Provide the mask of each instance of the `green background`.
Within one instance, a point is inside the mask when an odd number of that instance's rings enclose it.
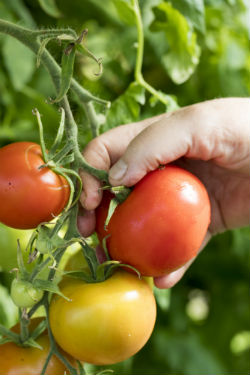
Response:
[[[248,374],[250,370],[250,318],[249,285],[250,256],[249,247],[249,229],[245,228],[218,235],[213,238],[179,283],[170,291],[157,291],[158,317],[154,332],[149,342],[136,356],[120,364],[112,366],[117,374],[166,374],[205,375]],[[151,7],[157,7],[161,2],[157,0],[146,0],[141,2],[145,31],[145,50],[143,68],[144,77],[152,86],[171,96],[173,109],[176,101],[181,106],[219,97],[250,96],[250,3],[242,0],[195,0],[172,0],[171,15],[180,18],[172,18],[172,27],[163,26],[162,32],[155,30],[154,17],[160,17],[157,11],[153,12]],[[98,57],[103,59],[103,75],[98,80],[94,74],[98,69],[94,61],[84,56],[76,58],[75,75],[82,85],[98,96],[113,101],[109,114],[100,106],[95,106],[101,119],[107,118],[101,127],[102,132],[114,126],[154,115],[171,109],[149,97],[139,92],[134,92],[130,85],[134,78],[136,30],[129,18],[127,0],[57,0],[57,10],[52,1],[16,0],[0,0],[0,17],[28,27],[73,27],[78,32],[88,27],[87,46]],[[47,142],[51,141],[59,120],[57,108],[47,103],[47,99],[55,95],[47,72],[41,67],[37,70],[35,56],[24,47],[9,37],[0,35],[0,145],[19,140],[38,140],[38,131],[35,119],[30,110],[36,106],[43,115]],[[0,321],[8,326],[15,318],[15,312],[7,295],[8,276],[0,272]],[[72,108],[80,129],[80,142],[82,146],[92,137],[84,113],[77,105],[75,98],[71,97]],[[185,41],[181,41],[185,31],[184,25],[194,35],[198,61],[193,67],[191,62],[196,50],[186,51]],[[49,45],[50,52],[60,61],[60,47],[53,40]],[[172,54],[172,65],[166,64],[168,54]],[[177,76],[173,74],[174,66],[178,67]],[[59,9],[61,16],[55,18]],[[89,365],[89,370],[95,370]]]

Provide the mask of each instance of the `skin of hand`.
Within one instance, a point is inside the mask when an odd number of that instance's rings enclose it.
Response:
[[[212,235],[226,230],[249,225],[250,184],[250,98],[228,98],[226,99],[217,99],[188,106],[173,112],[165,114],[142,121],[117,127],[92,140],[82,152],[88,163],[97,168],[109,171],[109,181],[114,186],[122,185],[131,186],[135,184],[150,171],[155,169],[160,165],[173,162],[195,174],[204,184],[209,194],[211,205],[211,223],[200,250],[202,250]],[[89,236],[95,229],[95,209],[99,204],[102,198],[102,192],[100,183],[97,179],[82,171],[83,190],[80,201],[83,207],[80,211],[78,219],[78,227],[83,236]],[[169,288],[176,284],[181,278],[194,259],[193,259],[181,268],[163,277],[155,278],[155,285],[160,288]]]

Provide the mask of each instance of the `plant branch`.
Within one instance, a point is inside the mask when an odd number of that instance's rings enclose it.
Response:
[[[92,103],[90,102],[86,103],[84,103],[84,108],[90,123],[92,135],[94,139],[96,137],[99,135],[99,122],[95,111]]]
[[[77,140],[78,130],[77,125],[73,117],[67,97],[65,96],[61,102],[66,114],[67,124],[66,131],[68,138],[74,142],[74,151],[79,167],[83,169],[94,176],[103,181],[108,182],[108,176],[106,171],[99,170],[91,166],[86,162],[79,149]],[[37,32],[0,19],[0,32],[13,36],[29,48],[36,54],[39,52],[40,44],[37,38]],[[60,89],[61,69],[49,52],[45,48],[41,56],[41,61],[48,71],[51,77],[57,92],[58,93]],[[83,103],[87,103],[93,101],[103,104],[108,105],[107,101],[98,98],[94,96],[86,90],[76,81],[72,78],[71,85],[72,89]],[[88,107],[87,115],[91,115],[90,122],[93,125],[96,120],[93,107],[89,106]]]
[[[144,36],[142,19],[139,4],[138,5],[138,0],[133,0],[133,7],[134,11],[137,30],[138,39],[137,44],[137,54],[136,58],[135,75],[135,79],[137,83],[143,87],[154,96],[158,98],[159,101],[166,105],[168,104],[168,100],[156,90],[149,84],[146,82],[142,74],[143,52],[144,54]]]
[[[50,341],[50,352],[48,357],[47,359],[47,363],[46,367],[44,366],[42,373],[43,374],[45,374],[45,371],[48,365],[48,358],[49,358],[53,355],[56,355],[61,362],[65,365],[70,372],[71,375],[77,375],[77,370],[75,369],[58,349],[51,330],[49,319],[49,308],[48,293],[46,293],[46,295],[44,305],[46,313],[47,326],[49,339]]]
[[[12,23],[4,20],[0,20],[0,32],[11,36],[17,39],[29,48],[36,54],[38,53],[41,44],[38,40],[38,36],[45,35],[47,30],[42,30],[34,31]],[[71,82],[71,88],[75,93],[84,105],[90,124],[93,129],[98,126],[95,113],[92,104],[89,102],[95,101],[108,107],[110,103],[93,95],[82,87],[76,80],[72,79]],[[58,93],[60,89],[61,69],[47,49],[45,49],[40,57],[43,64],[45,66],[49,73],[55,86],[57,93]],[[73,125],[72,114],[69,105],[66,104],[68,101],[66,97],[63,101],[64,110],[68,112],[68,117],[70,120],[71,125]],[[60,32],[69,32],[75,35],[70,29],[64,29]],[[87,166],[87,171],[91,173],[94,169]],[[48,33],[51,31],[58,35],[58,30],[49,30]],[[83,169],[85,165],[84,160],[81,160],[81,165]],[[90,103],[87,106],[86,103]],[[75,123],[74,126],[78,126]]]
[[[29,332],[28,328],[29,320],[23,315],[23,311],[19,308],[19,312],[20,326],[20,334],[21,342],[25,342],[28,338],[29,336]]]

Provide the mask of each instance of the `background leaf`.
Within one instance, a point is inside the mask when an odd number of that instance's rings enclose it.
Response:
[[[197,43],[197,38],[195,33],[191,29],[187,21],[183,15],[173,8],[170,3],[162,3],[154,8],[155,19],[151,25],[151,30],[155,32],[161,31],[165,33],[169,46],[169,52],[162,56],[162,62],[167,71],[174,82],[179,84],[184,82],[191,76],[195,69],[195,68],[199,61],[200,49]]]
[[[57,18],[61,17],[62,15],[56,4],[56,1],[54,0],[38,0],[41,7],[46,13],[52,17]]]
[[[133,8],[131,4],[131,0],[113,0],[113,3],[122,22],[129,25],[134,25],[135,19]]]
[[[102,132],[118,125],[132,122],[138,120],[140,112],[140,104],[145,104],[145,90],[140,86],[134,83],[132,83],[125,92],[125,93],[112,103],[112,105],[107,115],[106,123],[102,127]]]
[[[35,58],[34,54],[25,46],[20,43],[20,42],[16,40],[11,37],[7,36],[4,41],[2,51],[5,65],[10,77],[12,85],[16,90],[20,90],[28,83],[32,76],[35,68],[34,64]]]
[[[174,8],[178,10],[180,13],[184,15],[187,20],[191,23],[196,30],[204,34],[206,29],[205,22],[205,12],[204,1],[202,0],[170,0],[170,2]]]

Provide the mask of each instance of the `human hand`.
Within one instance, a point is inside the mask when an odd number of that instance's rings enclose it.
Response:
[[[131,186],[138,182],[143,176],[160,165],[175,161],[175,163],[194,173],[204,184],[208,191],[211,203],[211,222],[206,236],[200,250],[203,248],[213,234],[226,230],[247,225],[249,221],[250,186],[249,181],[250,163],[250,100],[246,98],[229,98],[209,101],[186,107],[174,112],[162,115],[136,123],[120,126],[105,133],[90,142],[83,153],[88,163],[97,168],[109,171],[109,180],[112,186],[122,185]],[[83,191],[81,198],[83,208],[78,219],[79,230],[84,236],[88,236],[95,230],[95,215],[94,210],[99,204],[102,198],[101,184],[97,179],[82,171]],[[157,287],[164,288],[169,288],[179,281],[193,260],[193,259],[181,268],[163,277],[154,279]]]

